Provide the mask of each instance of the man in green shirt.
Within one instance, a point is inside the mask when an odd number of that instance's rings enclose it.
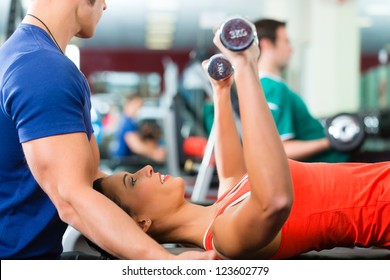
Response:
[[[281,73],[286,66],[292,53],[292,48],[289,41],[286,29],[286,23],[270,19],[264,19],[255,22],[257,33],[259,39],[260,55],[258,65],[260,80],[264,90],[268,104],[274,118],[279,133],[282,139],[286,153],[289,158],[301,161],[314,162],[344,162],[349,160],[350,155],[347,153],[342,153],[332,149],[329,140],[326,138],[324,129],[321,123],[311,115],[306,105],[300,96],[291,90],[281,78]]]

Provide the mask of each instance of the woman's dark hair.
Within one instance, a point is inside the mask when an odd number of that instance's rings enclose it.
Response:
[[[93,183],[93,189],[104,195],[116,204],[130,216],[133,217],[134,214],[130,208],[122,203],[119,197],[115,195],[106,195],[103,191],[102,185],[103,179],[104,177],[96,179]]]

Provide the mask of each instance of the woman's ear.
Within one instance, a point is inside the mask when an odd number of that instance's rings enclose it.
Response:
[[[149,229],[152,223],[151,219],[147,217],[137,217],[136,220],[137,223],[140,228],[141,228],[146,234]]]

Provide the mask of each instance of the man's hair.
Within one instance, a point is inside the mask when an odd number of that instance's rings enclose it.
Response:
[[[143,100],[141,96],[137,94],[129,94],[124,97],[125,101],[126,102],[130,102],[134,100]]]
[[[254,26],[255,25],[258,38],[259,42],[262,39],[269,39],[274,45],[276,41],[276,33],[278,29],[278,28],[286,26],[286,22],[279,21],[271,19],[262,19],[254,22]]]
[[[110,196],[105,194],[103,191],[102,184],[103,178],[98,178],[100,179],[96,179],[93,183],[93,189],[104,195],[116,204],[130,216],[132,217],[134,214],[130,208],[122,203],[119,197],[114,195]]]

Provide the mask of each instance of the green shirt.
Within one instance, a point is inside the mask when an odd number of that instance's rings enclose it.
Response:
[[[301,97],[295,93],[279,78],[266,76],[260,79],[266,98],[268,104],[276,124],[277,128],[282,140],[296,139],[305,141],[319,139],[326,137],[324,129],[320,122],[311,115],[307,107]],[[333,150],[328,150],[304,160],[308,162],[344,162],[349,160],[349,153],[343,153]]]

